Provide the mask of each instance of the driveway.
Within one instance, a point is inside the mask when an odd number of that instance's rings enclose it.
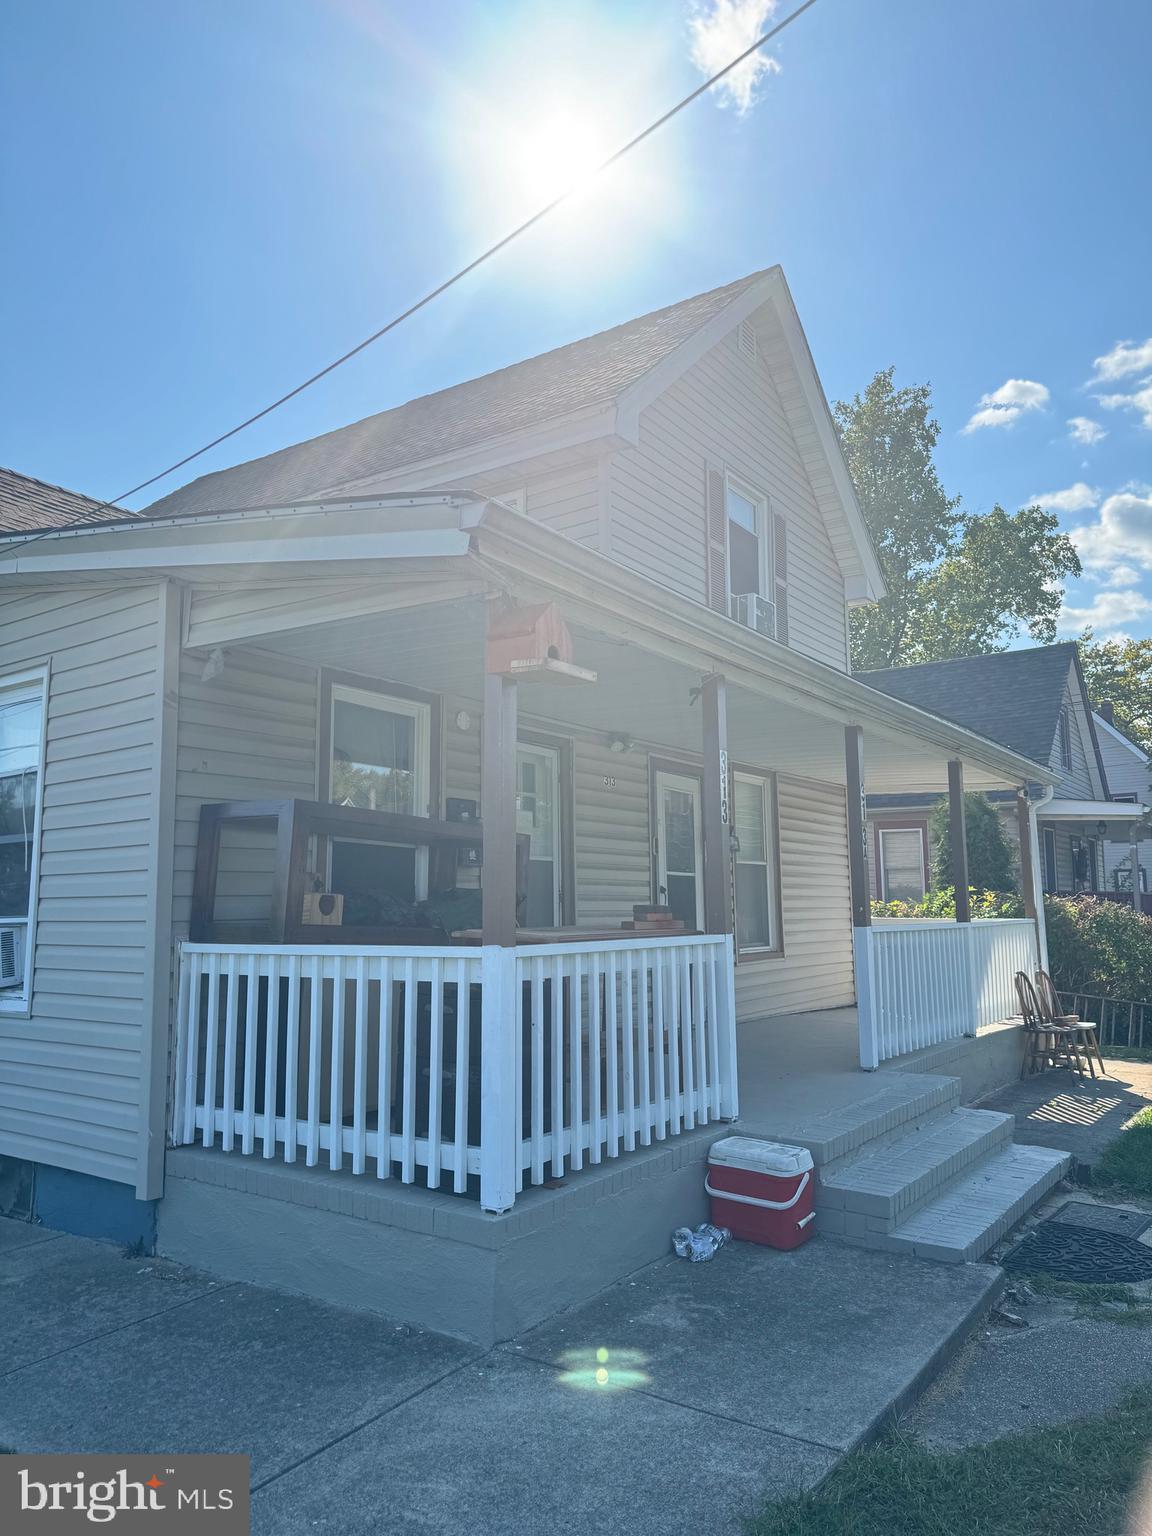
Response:
[[[224,1283],[162,1261],[126,1257],[116,1248],[0,1219],[0,1443],[22,1452],[240,1451],[252,1456],[253,1528],[263,1536],[485,1536],[508,1533],[582,1536],[609,1529],[645,1536],[690,1530],[732,1534],[761,1501],[811,1486],[920,1386],[995,1294],[1001,1272],[988,1266],[941,1266],[817,1240],[790,1255],[734,1244],[706,1266],[661,1260],[588,1302],[491,1351],[365,1314],[247,1285]]]

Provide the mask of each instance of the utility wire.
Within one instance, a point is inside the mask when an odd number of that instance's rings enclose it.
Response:
[[[588,182],[603,174],[780,34],[817,2],[804,0],[796,9],[723,67],[597,165],[592,171],[554,198],[468,263],[368,336],[302,382],[232,428],[111,500],[97,503],[98,507],[119,510],[129,517],[141,514],[116,506],[119,502],[157,483],[279,409],[375,343],[438,298],[554,212]],[[13,553],[45,536],[50,529],[8,550],[0,541],[0,555]]]

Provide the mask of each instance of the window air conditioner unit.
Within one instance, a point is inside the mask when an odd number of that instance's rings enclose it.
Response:
[[[734,595],[732,602],[732,616],[740,623],[769,638],[776,639],[776,604],[756,593]]]
[[[22,979],[22,966],[24,947],[24,928],[4,927],[0,929],[0,988],[19,986]]]

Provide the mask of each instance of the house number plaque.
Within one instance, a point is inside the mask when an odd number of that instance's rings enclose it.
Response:
[[[719,754],[720,782],[720,813],[722,825],[727,825],[730,819],[729,808],[729,766],[727,749],[721,748]]]

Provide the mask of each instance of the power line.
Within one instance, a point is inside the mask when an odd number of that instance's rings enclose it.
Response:
[[[602,161],[584,178],[558,195],[465,265],[350,349],[257,412],[164,469],[108,501],[97,502],[98,507],[118,510],[130,516],[140,515],[117,506],[119,502],[157,483],[279,409],[375,343],[464,279],[567,202],[580,188],[612,167],[776,37],[815,4],[817,0],[802,0],[795,10],[682,99]],[[46,535],[40,534],[8,551],[0,542],[0,554],[13,553]]]

